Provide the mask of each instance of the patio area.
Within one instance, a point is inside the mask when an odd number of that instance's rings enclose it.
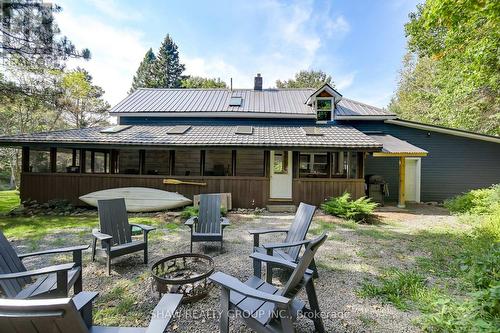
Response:
[[[446,240],[442,235],[454,229],[467,227],[441,208],[423,205],[417,205],[404,210],[384,208],[377,213],[379,223],[370,225],[353,223],[317,212],[307,238],[327,231],[330,237],[315,255],[320,277],[315,282],[326,331],[331,332],[353,332],[366,331],[389,332],[411,332],[421,330],[412,321],[420,315],[418,311],[410,309],[403,311],[376,298],[364,298],[361,291],[364,284],[374,281],[389,268],[408,269],[425,259],[430,259],[436,247],[446,248],[453,239]],[[151,263],[147,266],[143,264],[141,252],[113,259],[111,276],[107,275],[106,265],[101,258],[92,264],[89,251],[84,251],[83,280],[83,290],[100,292],[95,304],[94,320],[96,324],[105,325],[136,326],[147,325],[150,313],[158,301],[158,294],[153,288],[149,268],[156,261],[170,254],[189,251],[189,228],[185,227],[181,218],[166,214],[131,215],[132,222],[154,225],[159,229],[150,233],[149,257]],[[249,256],[252,250],[252,238],[246,230],[260,228],[288,228],[294,216],[285,214],[230,213],[231,226],[224,232],[224,251],[220,255],[218,243],[213,246],[198,243],[194,245],[194,252],[210,254],[215,262],[215,270],[229,274],[243,281],[252,274],[252,262]],[[19,229],[11,218],[0,217],[0,225],[19,253],[59,246],[91,243],[91,229],[94,220],[97,227],[97,215],[75,218],[56,233],[52,230],[43,235]],[[172,324],[168,328],[168,332],[218,332],[219,288],[214,287],[207,298],[195,303],[181,305]],[[313,322],[303,318],[297,321],[298,332],[314,332]],[[243,323],[232,319],[231,332],[251,332]],[[280,241],[275,235],[262,236],[262,241]],[[43,264],[26,260],[27,266]],[[56,222],[67,217],[50,217]],[[277,274],[273,281],[279,285],[280,280]]]

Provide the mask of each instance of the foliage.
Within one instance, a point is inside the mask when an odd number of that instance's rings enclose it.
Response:
[[[79,68],[78,69],[62,74],[61,86],[63,90],[63,94],[58,103],[64,112],[64,116],[71,127],[80,128],[90,127],[100,124],[107,124],[107,110],[111,107],[103,98],[104,90],[100,87],[92,83],[92,78],[86,70]]]
[[[218,78],[217,79],[213,78],[205,78],[197,76],[189,76],[185,78],[184,78],[181,83],[182,88],[203,88],[207,89],[212,88],[227,88],[227,87],[226,83]]]
[[[371,216],[374,210],[377,205],[377,203],[372,202],[370,198],[362,197],[356,200],[351,200],[351,196],[347,191],[341,196],[337,197],[333,197],[320,206],[327,213],[332,215],[359,222],[364,221]]]
[[[154,74],[155,67],[156,57],[151,48],[146,52],[146,53],[135,74],[133,78],[132,87],[130,91],[131,93],[138,88],[149,88],[155,86],[154,78],[155,72]]]
[[[186,206],[181,213],[181,218],[186,219],[193,217],[198,216],[199,212],[199,207],[190,206]],[[227,214],[227,209],[222,207],[221,207],[220,211],[222,216],[226,216]]]
[[[176,44],[172,39],[169,34],[167,34],[159,49],[154,66],[154,88],[181,88],[182,73],[185,71],[185,65],[180,63],[178,48]]]
[[[458,213],[462,214],[466,213],[475,214],[485,214],[491,212],[496,206],[500,205],[500,184],[496,184],[488,188],[473,190],[448,200],[444,204],[447,209],[454,213]]]
[[[292,79],[282,81],[277,79],[276,84],[277,88],[319,88],[326,83],[327,83],[334,87],[334,84],[331,76],[320,70],[301,70],[295,74],[294,78]]]
[[[396,95],[390,106],[392,110],[398,113],[402,118],[453,127],[495,135],[500,135],[500,59],[497,52],[500,47],[500,2],[493,0],[429,0],[418,6],[416,12],[410,14],[410,20],[405,27],[408,40],[409,54],[405,56],[403,67]]]

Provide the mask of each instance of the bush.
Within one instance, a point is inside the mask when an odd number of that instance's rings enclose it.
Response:
[[[181,213],[181,218],[187,219],[196,216],[198,216],[199,212],[199,208],[198,207],[190,206],[186,206]],[[227,209],[221,207],[221,214],[222,216],[226,216],[227,214]]]
[[[445,201],[444,206],[454,213],[463,214],[467,213],[472,214],[487,214],[500,205],[500,184],[496,184],[488,188],[473,190]]]
[[[351,195],[346,191],[342,196],[338,197],[332,197],[327,201],[320,207],[328,214],[359,222],[364,221],[372,215],[377,203],[372,202],[370,198],[362,197],[356,200],[351,200]]]

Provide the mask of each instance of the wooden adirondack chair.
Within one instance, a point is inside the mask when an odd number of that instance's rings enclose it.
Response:
[[[92,231],[93,238],[92,253],[92,261],[94,261],[96,252],[107,258],[107,264],[108,276],[111,272],[111,259],[128,254],[140,251],[144,251],[144,263],[148,264],[148,233],[156,228],[140,224],[129,224],[124,198],[118,199],[98,200],[98,209],[100,225],[100,230],[96,229]],[[143,234],[143,240],[132,240],[132,227],[136,227],[141,229]],[[101,248],[97,248],[97,240],[101,241]]]
[[[293,222],[289,229],[267,229],[251,230],[247,231],[254,237],[254,252],[262,253],[295,263],[298,262],[300,251],[305,239],[313,218],[316,208],[315,206],[309,205],[304,203],[300,203]],[[286,237],[282,243],[270,243],[259,245],[259,236],[263,234],[268,234],[270,233],[286,233]],[[261,264],[258,260],[254,260],[254,275],[260,277],[261,277]],[[272,278],[272,265],[267,264],[266,267],[266,281],[271,284]],[[311,263],[311,268],[313,269],[315,279],[317,276],[317,271],[314,259]]]
[[[75,294],[82,291],[82,251],[88,249],[88,245],[54,249],[18,255],[13,248],[2,232],[0,232],[0,286],[4,295],[9,298],[26,299],[26,298],[59,297],[66,297],[72,286]],[[73,263],[61,264],[28,271],[21,260],[25,258],[35,256],[62,253],[67,252],[73,252]],[[34,280],[33,277],[39,277]]]
[[[229,333],[229,311],[234,311],[249,327],[258,332],[267,333],[288,332],[295,332],[293,323],[301,312],[305,317],[313,320],[316,332],[325,332],[318,301],[312,277],[313,273],[308,267],[312,261],[317,250],[327,239],[328,235],[324,234],[309,242],[301,258],[297,264],[273,256],[269,256],[261,253],[254,253],[250,256],[256,260],[293,271],[283,288],[279,289],[255,276],[243,283],[237,279],[221,272],[214,273],[209,279],[221,287],[221,309],[220,332]],[[305,303],[296,296],[305,286],[310,308],[306,308]]]
[[[221,216],[220,210],[221,206],[221,194],[201,194],[200,196],[199,215],[186,220],[185,225],[189,226],[191,230],[190,252],[192,253],[193,247],[193,242],[213,242],[220,241],[221,249],[221,253],[223,248],[223,234],[224,228],[230,225],[229,219]]]
[[[43,300],[16,300],[0,299],[0,325],[2,333],[38,333],[42,332],[97,333],[120,333],[131,332],[163,333],[170,322],[182,298],[181,294],[166,294],[160,301],[155,308],[148,328],[129,327],[131,328],[92,326],[92,301],[98,294],[94,292],[82,292],[71,298],[66,298]]]

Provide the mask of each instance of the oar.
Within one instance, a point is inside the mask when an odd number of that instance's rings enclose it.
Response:
[[[207,185],[206,183],[192,182],[187,182],[179,180],[173,179],[164,179],[163,182],[164,184],[171,185],[178,185],[182,184],[191,185],[205,186]]]

